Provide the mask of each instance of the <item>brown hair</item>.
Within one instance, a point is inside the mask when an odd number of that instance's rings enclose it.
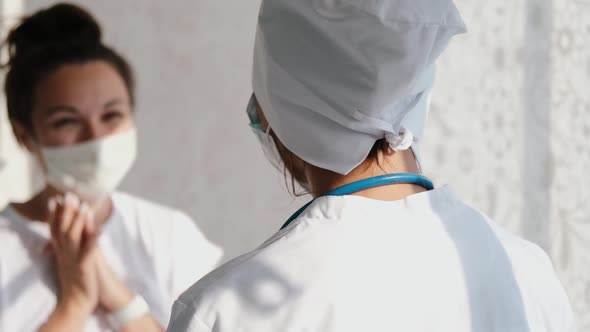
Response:
[[[284,168],[283,170],[284,174],[285,184],[290,190],[295,197],[299,197],[308,194],[308,192],[297,192],[295,184],[296,181],[301,183],[307,181],[305,174],[305,170],[308,164],[284,146],[271,128],[270,133],[276,145],[282,160]],[[367,159],[371,159],[375,161],[381,170],[386,173],[385,169],[383,167],[379,158],[380,153],[385,153],[390,151],[389,143],[384,138],[376,141],[368,154]],[[288,179],[290,179],[290,184],[288,180]]]

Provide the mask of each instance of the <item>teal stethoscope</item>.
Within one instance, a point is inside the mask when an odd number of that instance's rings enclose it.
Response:
[[[406,184],[415,184],[423,187],[428,190],[434,189],[433,183],[427,178],[419,174],[407,173],[398,173],[394,174],[388,174],[369,178],[354,182],[337,188],[315,198],[301,208],[290,217],[283,225],[281,230],[287,227],[296,219],[319,197],[332,196],[343,196],[352,194],[364,190],[382,186],[405,183]],[[264,150],[270,144],[275,144],[269,140],[269,128],[263,128],[261,121],[257,114],[254,95],[252,95],[247,107],[247,112],[250,122],[250,126],[253,130],[254,134],[259,138]],[[269,151],[265,151],[265,154],[273,154]]]
[[[326,193],[312,200],[297,211],[285,222],[281,228],[281,230],[287,227],[296,219],[319,197],[332,196],[341,196],[350,195],[357,192],[381,186],[405,183],[406,184],[415,184],[423,187],[428,190],[433,190],[435,185],[426,177],[418,174],[408,173],[396,173],[373,177],[354,182],[337,188]]]

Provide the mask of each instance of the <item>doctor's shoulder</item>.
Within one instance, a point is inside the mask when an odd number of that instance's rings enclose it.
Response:
[[[174,303],[167,331],[177,331],[208,332],[212,331],[210,326],[216,321],[216,316],[220,307],[224,307],[228,308],[231,306],[225,298],[224,300],[224,294],[230,289],[237,272],[255,255],[255,252],[250,252],[233,259],[210,272],[187,289]],[[233,298],[230,293],[228,298]]]
[[[531,310],[536,316],[536,322],[543,322],[547,327],[552,328],[548,331],[562,331],[571,332],[576,331],[576,324],[573,312],[568,295],[548,254],[538,245],[511,234],[512,239],[510,244],[506,245],[506,249],[513,261],[514,272],[519,276],[522,295],[528,298],[531,304]]]
[[[570,302],[550,257],[546,251],[538,245],[530,241],[512,233],[498,224],[482,212],[465,204],[462,206],[471,213],[475,212],[483,218],[501,244],[503,250],[508,258],[511,269],[517,279],[521,294],[533,314],[537,316],[537,321],[545,321],[551,326],[558,329],[548,331],[575,331],[573,313]],[[501,261],[497,257],[495,261]]]
[[[280,260],[280,249],[285,247],[287,241],[282,241],[288,237],[290,232],[278,232],[254,250],[237,257],[223,264],[206,275],[183,293],[174,304],[168,331],[210,332],[212,326],[222,319],[230,325],[238,321],[244,311],[240,309],[245,302],[250,306],[255,305],[257,288],[266,286],[265,282],[270,282],[277,286],[283,285],[282,280],[278,274],[280,267],[275,264]]]
[[[481,211],[462,201],[458,207],[458,211],[462,214],[461,217],[469,222],[477,220],[481,220],[483,225],[490,230],[493,235],[501,245],[502,250],[506,253],[515,272],[521,276],[527,278],[535,278],[540,281],[539,274],[544,275],[556,275],[550,258],[548,254],[538,245],[513,233]]]
[[[525,288],[527,293],[532,295],[536,298],[537,312],[543,313],[546,319],[553,320],[553,325],[562,327],[566,331],[574,331],[574,322],[573,313],[568,296],[560,280],[556,269],[549,254],[540,246],[528,240],[524,239],[505,230],[499,228],[498,233],[504,244],[505,249],[511,258],[514,269],[521,279],[521,287]]]

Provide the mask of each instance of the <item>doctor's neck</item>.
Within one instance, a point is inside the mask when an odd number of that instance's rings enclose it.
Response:
[[[313,196],[316,197],[344,185],[361,180],[381,175],[396,173],[411,173],[420,174],[420,170],[412,150],[408,150],[397,152],[390,150],[386,151],[379,151],[374,158],[370,157],[348,174],[343,175],[310,165],[306,165],[305,174],[311,186]],[[352,195],[385,201],[400,200],[410,195],[425,191],[427,190],[420,186],[412,184],[396,184],[364,190]]]

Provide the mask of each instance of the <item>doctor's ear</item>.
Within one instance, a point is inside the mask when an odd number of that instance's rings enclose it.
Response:
[[[28,130],[21,124],[16,121],[12,120],[10,121],[13,132],[17,142],[23,147],[27,150],[32,153],[36,153],[36,144],[34,144],[34,140],[33,133]]]

